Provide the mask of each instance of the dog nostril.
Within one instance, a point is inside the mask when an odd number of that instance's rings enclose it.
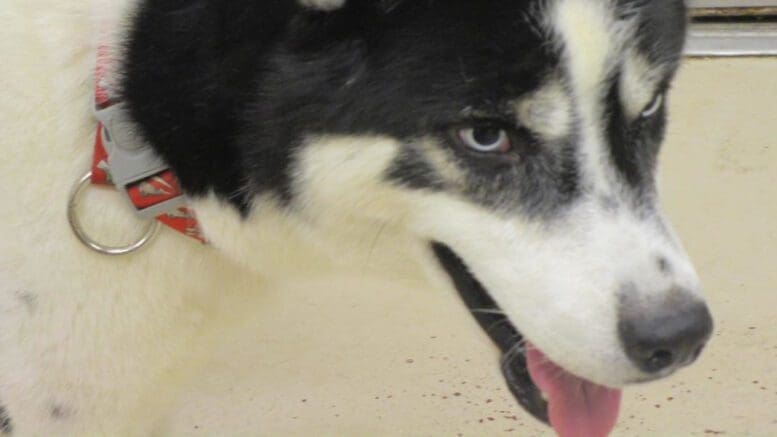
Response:
[[[657,372],[661,370],[671,366],[673,363],[673,356],[672,352],[665,350],[658,350],[653,353],[647,360],[647,366],[650,370],[647,371],[652,372]]]
[[[618,327],[620,339],[627,356],[638,368],[648,373],[657,373],[664,370],[690,364],[699,357],[711,333],[713,325],[712,318],[705,304],[689,296],[659,305],[624,305],[620,311],[620,319]]]

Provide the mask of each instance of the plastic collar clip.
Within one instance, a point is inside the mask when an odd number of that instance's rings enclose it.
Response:
[[[103,146],[108,157],[109,168],[105,169],[110,175],[111,181],[131,205],[139,217],[151,220],[161,215],[186,207],[186,200],[169,168],[135,132],[133,126],[127,119],[125,103],[117,103],[110,106],[95,109],[95,115],[101,124]]]

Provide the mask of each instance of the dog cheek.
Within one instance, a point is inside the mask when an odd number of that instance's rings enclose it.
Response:
[[[400,142],[390,137],[380,136],[346,135],[338,136],[329,135],[307,138],[295,158],[292,172],[293,184],[293,206],[309,222],[324,228],[348,227],[363,221],[382,221],[395,222],[405,215],[407,190],[387,181],[386,174],[399,155],[401,147]]]

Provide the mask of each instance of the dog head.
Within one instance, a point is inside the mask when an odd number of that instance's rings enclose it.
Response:
[[[400,227],[419,240],[444,247],[461,260],[467,274],[479,282],[512,323],[549,360],[568,373],[603,386],[615,387],[663,377],[696,359],[713,326],[693,266],[658,208],[655,179],[656,163],[665,128],[667,92],[681,58],[686,24],[685,7],[681,0],[316,1],[310,0],[277,8],[281,24],[261,24],[271,30],[256,55],[239,45],[238,54],[255,56],[250,76],[234,76],[256,87],[232,101],[248,101],[235,128],[220,138],[236,138],[230,153],[239,157],[240,171],[220,173],[226,181],[240,173],[244,215],[260,214],[257,199],[271,197],[324,233],[348,221]],[[152,127],[145,130],[194,196],[203,189],[164,146],[176,138],[155,141]],[[146,45],[139,43],[128,52],[141,64]],[[194,80],[188,95],[203,93],[207,82]],[[144,92],[130,82],[127,96],[131,103]],[[228,67],[239,58],[212,51]],[[133,113],[143,126],[160,120],[142,121],[148,110]],[[209,130],[185,145],[206,141]],[[191,32],[198,39],[208,21]],[[191,105],[192,114],[209,105]]]
[[[687,256],[657,207],[654,171],[665,128],[667,91],[681,56],[686,19],[682,1],[555,0],[531,2],[498,1],[404,2],[344,5],[332,11],[312,13],[299,20],[297,37],[278,62],[276,84],[265,89],[276,105],[257,118],[277,120],[305,129],[296,148],[289,197],[305,210],[401,223],[419,238],[443,244],[455,253],[520,331],[550,359],[571,373],[613,388],[666,375],[695,359],[709,335],[711,320],[699,292],[699,282]],[[249,144],[265,141],[264,125]]]

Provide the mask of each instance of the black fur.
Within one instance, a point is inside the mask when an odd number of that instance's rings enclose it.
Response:
[[[647,57],[650,62],[657,64],[667,64],[671,66],[677,66],[681,60],[682,52],[686,39],[687,22],[688,22],[686,2],[679,0],[638,0],[639,12],[639,25],[636,34],[640,50]]]
[[[614,162],[627,183],[641,194],[652,194],[654,189],[653,182],[657,155],[664,137],[666,122],[666,97],[662,109],[653,116],[632,121],[628,120],[621,105],[618,90],[619,75],[616,74],[607,101],[608,115],[607,126],[608,138]],[[638,17],[637,40],[640,52],[650,63],[667,66],[667,75],[659,86],[656,94],[666,94],[671,80],[680,61],[686,33],[686,8],[684,2],[677,0],[627,0],[624,5],[627,9],[633,10],[636,6],[640,12]]]
[[[442,190],[445,186],[445,182],[425,160],[422,154],[414,150],[410,149],[404,151],[389,170],[387,176],[390,179],[406,187],[416,189],[423,189]]]
[[[350,1],[341,10],[325,12],[303,9],[293,0],[256,1],[248,0],[144,0],[127,43],[122,93],[142,134],[177,173],[187,193],[197,196],[212,190],[245,211],[253,196],[267,192],[287,201],[292,199],[290,168],[296,150],[307,136],[318,134],[387,135],[406,143],[407,149],[385,177],[412,189],[451,189],[422,162],[412,159],[412,144],[426,138],[445,144],[452,159],[465,169],[467,180],[460,194],[489,207],[535,215],[554,211],[575,199],[580,192],[575,139],[554,145],[545,144],[516,123],[510,102],[535,89],[558,65],[560,55],[527,16],[536,2],[451,0],[446,2]],[[633,187],[649,191],[655,153],[662,134],[663,122],[630,125],[624,120],[617,93],[609,98],[609,136],[615,163]],[[643,1],[621,0],[622,6],[640,6],[640,46],[654,62],[677,62],[682,44],[684,8],[679,0]],[[460,146],[455,129],[483,123],[503,127],[511,133],[514,149],[506,156],[480,155]]]
[[[654,188],[654,174],[658,153],[664,136],[666,124],[666,109],[665,105],[655,114],[649,117],[641,117],[635,120],[629,120],[622,107],[618,93],[618,79],[617,77],[608,97],[609,116],[606,121],[609,144],[615,166],[628,184],[641,195],[653,194]],[[657,92],[662,95],[668,87],[664,83]]]
[[[13,432],[13,428],[12,424],[11,419],[4,407],[0,405],[0,434],[9,435]]]
[[[152,147],[172,166],[186,191],[194,196],[211,190],[245,208],[245,198],[240,195],[246,177],[238,146],[238,133],[247,109],[255,101],[258,76],[262,70],[270,69],[268,54],[285,34],[289,21],[298,11],[295,2],[284,0],[249,1],[183,0],[151,0],[143,2],[135,18],[135,26],[128,39],[122,93],[129,106],[131,115]],[[267,185],[279,185],[288,157],[286,148],[268,148],[271,156],[259,167],[253,169]]]
[[[302,10],[291,1],[262,2],[201,0],[194,2],[147,0],[139,10],[129,39],[122,92],[142,133],[165,160],[172,165],[188,194],[199,195],[211,189],[244,207],[254,194],[267,191],[289,200],[289,167],[296,146],[308,134],[388,135],[410,143],[426,136],[450,145],[457,160],[470,168],[472,196],[482,203],[495,206],[558,204],[574,192],[575,166],[572,153],[555,154],[542,149],[534,137],[516,125],[507,103],[536,87],[559,59],[525,20],[526,7],[510,1],[450,1],[442,8],[431,2],[407,2],[393,5],[390,14],[365,2],[350,2],[344,9],[330,13]],[[511,159],[475,156],[457,146],[450,132],[455,126],[498,122],[512,129],[515,148]],[[387,177],[413,188],[439,188],[439,180],[418,170],[419,163],[400,160]],[[498,174],[501,185],[484,198],[477,198],[478,186],[491,185]],[[464,113],[466,107],[487,115],[484,120]]]

